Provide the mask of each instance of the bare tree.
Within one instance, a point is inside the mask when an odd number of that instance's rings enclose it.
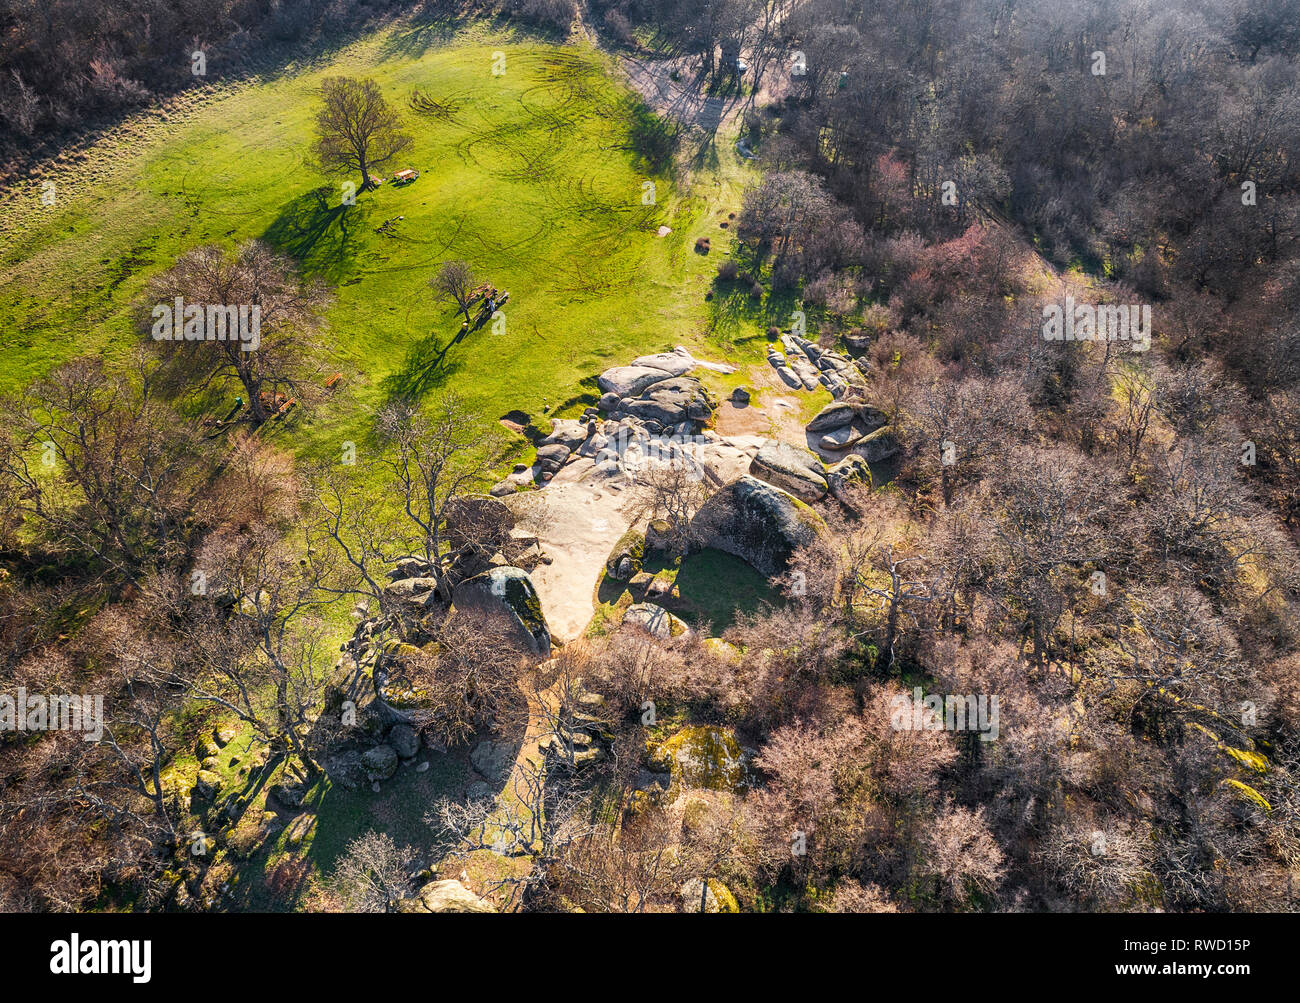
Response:
[[[322,618],[337,596],[321,586],[332,574],[328,554],[317,552],[304,559],[277,531],[262,527],[239,533],[216,533],[206,540],[195,556],[195,568],[202,576],[203,592],[193,596],[173,582],[159,581],[151,596],[160,609],[173,609],[178,631],[190,641],[199,660],[188,692],[195,699],[218,705],[244,722],[276,753],[296,758],[310,783],[319,775],[318,747],[327,736],[313,736],[313,727],[324,703],[328,679],[321,666],[330,655],[326,647],[328,631]]]
[[[424,818],[437,831],[458,841],[453,854],[487,851],[527,861],[528,869],[520,874],[510,874],[489,883],[489,891],[504,891],[508,906],[516,904],[527,907],[546,884],[555,864],[575,845],[589,838],[597,829],[590,809],[591,795],[568,776],[554,776],[545,765],[527,757],[516,764],[506,791],[495,801],[488,799],[464,803],[442,798]]]
[[[415,858],[415,852],[409,847],[399,847],[388,834],[370,831],[351,840],[326,883],[327,888],[338,898],[346,911],[362,913],[384,913],[393,911],[395,900],[409,896],[412,890],[411,872]]]
[[[418,706],[403,715],[414,727],[427,729],[433,738],[450,746],[464,741],[483,728],[504,731],[527,715],[525,701],[519,689],[520,670],[525,663],[526,652],[510,639],[509,627],[502,614],[477,609],[452,612],[433,632],[432,640],[419,655],[408,656],[397,665],[382,668],[382,682],[421,695]]]
[[[55,553],[80,556],[112,574],[130,580],[177,560],[189,546],[197,525],[195,513],[208,469],[203,442],[191,425],[179,422],[157,398],[156,368],[138,356],[134,372],[108,372],[100,359],[78,359],[66,364],[35,384],[19,402],[14,416],[17,433],[0,455],[0,472],[13,490],[5,493],[14,509]]]
[[[635,482],[642,489],[629,512],[629,521],[636,525],[646,521],[662,521],[667,527],[659,536],[667,547],[670,556],[679,556],[688,550],[690,543],[689,523],[691,519],[708,498],[710,493],[704,469],[688,451],[682,449],[680,454],[665,458],[652,458],[641,463],[635,470]]]
[[[934,889],[943,902],[960,907],[969,903],[974,896],[992,894],[1005,876],[1004,855],[986,825],[983,808],[973,810],[949,802],[942,807],[932,822],[923,829],[918,874],[932,880]]]
[[[1157,411],[1157,397],[1153,379],[1147,374],[1125,367],[1119,373],[1115,382],[1115,392],[1118,399],[1117,412],[1112,422],[1117,444],[1127,465],[1131,469],[1136,465],[1153,418]]]
[[[234,376],[247,396],[248,420],[255,426],[264,422],[293,398],[305,401],[313,395],[312,377],[321,370],[324,346],[317,338],[320,311],[328,299],[323,284],[299,278],[291,261],[257,240],[242,244],[232,258],[216,245],[202,245],[183,254],[172,267],[150,280],[142,322],[153,330],[157,346],[167,354],[174,379],[193,391],[205,390],[214,380]],[[167,316],[178,297],[188,312],[196,308],[202,318],[195,332],[204,337],[191,339],[190,318],[180,331]],[[230,326],[230,311],[248,308],[250,332],[255,309],[258,322],[256,337],[236,337]],[[168,323],[166,333],[158,327]]]
[[[436,274],[429,283],[438,299],[452,301],[462,313],[467,324],[471,322],[469,307],[473,301],[477,279],[470,265],[462,260],[452,260],[443,263]]]
[[[456,554],[444,554],[446,519],[456,500],[482,489],[488,482],[493,465],[498,460],[502,435],[468,408],[463,398],[452,391],[436,397],[423,411],[410,404],[397,402],[380,411],[378,427],[388,449],[375,461],[384,474],[405,515],[405,532],[414,536],[414,544],[435,570],[441,596],[449,602],[452,584],[444,572],[444,561],[455,559]]]
[[[321,84],[322,110],[317,114],[314,153],[321,166],[327,171],[358,172],[361,178],[361,190],[366,191],[376,187],[371,180],[371,170],[379,168],[413,146],[413,137],[402,131],[400,116],[385,102],[378,84],[372,78],[362,81],[345,77],[328,77]]]

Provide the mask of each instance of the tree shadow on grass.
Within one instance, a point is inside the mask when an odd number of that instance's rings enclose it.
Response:
[[[597,598],[600,603],[614,607],[626,591],[634,603],[650,602],[665,608],[693,627],[709,623],[711,635],[717,636],[734,623],[738,613],[754,613],[766,606],[782,606],[784,597],[767,579],[742,559],[714,548],[705,548],[683,558],[679,563],[648,554],[641,571],[652,577],[665,572],[673,579],[674,587],[669,593],[653,596],[647,593],[648,581],[637,585],[605,576],[598,587]]]
[[[304,273],[336,284],[353,271],[362,243],[359,236],[369,214],[369,206],[361,202],[352,206],[330,204],[330,199],[338,194],[332,187],[322,186],[294,198],[282,207],[278,216],[262,234],[261,239],[277,250],[294,258],[299,264]]]
[[[633,153],[637,168],[653,175],[662,176],[673,174],[674,158],[679,145],[682,129],[677,122],[657,114],[640,98],[630,98],[624,106],[628,119],[626,147]]]
[[[382,380],[381,388],[388,401],[401,400],[419,401],[431,391],[445,383],[449,377],[461,368],[462,363],[451,355],[452,351],[469,333],[462,331],[449,338],[433,331],[411,345],[401,366]]]
[[[718,171],[720,164],[720,160],[718,152],[716,132],[710,132],[706,131],[697,149],[690,157],[690,164],[693,171]]]
[[[441,10],[426,8],[412,16],[406,24],[391,31],[385,38],[380,48],[383,59],[420,59],[431,49],[442,47],[453,40],[463,24],[450,14]]]
[[[664,601],[664,606],[692,625],[709,621],[714,635],[720,634],[734,623],[738,612],[753,614],[764,606],[779,606],[785,604],[780,591],[771,585],[769,580],[740,558],[712,548],[706,548],[685,558],[676,576],[676,598]]]

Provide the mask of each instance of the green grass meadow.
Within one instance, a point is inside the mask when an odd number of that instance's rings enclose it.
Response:
[[[54,207],[40,207],[38,183],[11,196],[0,260],[0,309],[10,364],[0,373],[0,392],[15,391],[65,359],[92,352],[118,358],[141,339],[135,326],[146,281],[193,245],[261,239],[294,258],[305,274],[323,279],[336,295],[326,315],[324,370],[344,373],[342,391],[313,412],[294,415],[291,449],[328,458],[346,440],[362,441],[372,408],[395,395],[421,396],[453,384],[489,419],[517,408],[537,418],[594,391],[594,376],[607,366],[678,343],[704,346],[712,317],[705,295],[728,240],[717,221],[736,209],[749,170],[720,136],[707,163],[688,171],[643,157],[637,135],[662,126],[618,78],[606,56],[584,44],[554,45],[496,35],[482,25],[435,39],[399,24],[340,51],[317,65],[231,90],[141,133],[132,143],[103,143],[60,173]],[[415,139],[414,149],[383,172],[414,166],[422,176],[410,185],[357,194],[355,206],[343,206],[343,177],[323,175],[309,160],[320,83],[333,74],[375,78]],[[460,317],[449,304],[437,303],[427,283],[443,260],[465,258],[481,277],[510,292],[503,331],[487,324],[460,337]],[[711,353],[760,357],[755,331],[730,326]],[[239,387],[190,408],[224,413]],[[707,258],[693,250],[698,235],[711,235],[717,247]]]

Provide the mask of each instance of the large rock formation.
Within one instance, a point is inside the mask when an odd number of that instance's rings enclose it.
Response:
[[[502,612],[516,625],[520,639],[535,653],[545,657],[549,656],[551,648],[550,633],[537,593],[527,573],[520,568],[506,566],[493,568],[461,583],[454,589],[453,602],[457,607]]]
[[[720,488],[697,512],[691,523],[691,537],[697,546],[712,547],[740,557],[764,575],[773,576],[783,572],[793,551],[800,546],[810,543],[827,531],[824,520],[807,505],[787,492],[746,474]]]
[[[402,913],[495,913],[495,908],[488,902],[481,899],[455,880],[441,880],[428,883],[421,887],[415,897],[397,900],[396,911]]]
[[[671,778],[670,797],[674,797],[684,788],[700,788],[736,792],[744,786],[746,773],[743,752],[731,728],[712,726],[687,726],[663,742],[649,749],[648,764],[652,770],[670,772]]]
[[[687,624],[664,608],[652,603],[640,603],[628,607],[624,614],[622,623],[636,625],[656,637],[663,639],[684,635],[690,631]]]
[[[627,581],[634,575],[641,571],[646,542],[645,535],[635,527],[631,527],[621,536],[612,549],[605,565],[607,576],[622,581]]]
[[[817,501],[824,497],[829,490],[824,467],[820,459],[809,451],[782,442],[770,441],[760,448],[750,465],[750,473],[786,491],[807,502]]]
[[[663,380],[671,378],[672,374],[663,369],[647,366],[634,365],[614,367],[605,371],[596,379],[602,393],[614,393],[620,398],[636,397],[652,385]]]
[[[768,348],[768,361],[784,382],[795,388],[816,389],[819,384],[827,389],[837,400],[847,394],[851,387],[861,388],[865,385],[861,371],[850,360],[836,352],[822,348],[805,338],[795,335],[783,335],[781,339],[785,352],[777,351],[774,346]]]
[[[873,463],[882,461],[896,455],[903,447],[893,428],[889,427],[881,427],[865,437],[853,446],[853,452],[861,456],[869,462]]]
[[[655,421],[662,427],[677,425],[684,421],[707,422],[712,415],[713,407],[700,381],[691,376],[670,377],[656,383],[635,399],[624,399],[619,406],[622,411],[639,419]]]
[[[869,465],[863,456],[852,454],[827,469],[827,477],[831,492],[838,500],[845,501],[855,488],[872,488],[872,477]]]

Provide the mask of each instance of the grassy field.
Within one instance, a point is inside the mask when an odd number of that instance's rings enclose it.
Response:
[[[701,347],[711,318],[704,296],[727,241],[717,222],[736,209],[748,169],[721,136],[708,163],[687,175],[640,155],[638,136],[659,124],[611,70],[607,57],[584,44],[552,45],[495,35],[479,25],[448,38],[398,26],[350,46],[319,64],[246,86],[196,106],[183,119],[136,130],[132,143],[104,144],[58,177],[56,205],[41,209],[35,182],[1,218],[7,245],[0,254],[0,302],[10,363],[0,374],[0,391],[14,391],[64,359],[91,352],[120,357],[139,338],[133,324],[146,280],[192,246],[260,238],[296,258],[305,274],[321,277],[336,293],[327,314],[330,355],[322,363],[345,374],[344,392],[314,413],[296,416],[293,448],[301,454],[333,455],[343,440],[361,440],[371,408],[398,393],[419,396],[453,383],[489,418],[516,408],[536,417],[592,390],[596,373],[633,355],[682,343]],[[401,164],[423,172],[414,184],[358,195],[355,206],[341,206],[341,178],[324,176],[308,161],[320,80],[334,74],[374,78],[405,118],[416,145]],[[427,282],[442,261],[464,257],[483,278],[510,292],[503,333],[484,326],[457,340],[459,315],[434,299]],[[760,357],[754,330],[727,325],[712,353]],[[693,252],[695,236],[711,234],[719,248],[707,257]],[[654,205],[642,204],[646,182],[654,184]]]

